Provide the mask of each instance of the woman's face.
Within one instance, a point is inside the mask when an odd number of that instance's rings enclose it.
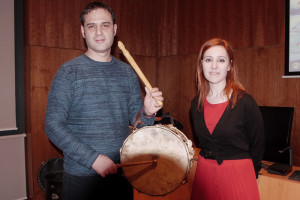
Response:
[[[230,61],[227,52],[223,46],[221,46],[217,45],[210,48],[204,53],[202,61],[203,72],[205,77],[211,85],[212,84],[219,84],[226,85],[226,79],[227,73],[230,69]]]

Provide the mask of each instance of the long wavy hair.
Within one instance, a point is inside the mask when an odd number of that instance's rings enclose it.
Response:
[[[210,90],[210,86],[208,81],[204,76],[202,63],[203,57],[205,52],[212,47],[217,46],[223,46],[225,49],[228,55],[230,63],[230,69],[227,74],[226,79],[226,85],[223,91],[223,92],[227,97],[227,98],[231,104],[231,110],[236,105],[238,98],[238,97],[242,96],[245,92],[245,89],[239,81],[238,78],[238,73],[233,50],[229,43],[226,40],[218,38],[214,38],[205,42],[202,46],[198,57],[197,66],[196,77],[197,95],[199,96],[197,109],[201,110],[203,108],[204,104],[204,102]]]

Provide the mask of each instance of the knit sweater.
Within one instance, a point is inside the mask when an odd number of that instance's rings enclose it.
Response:
[[[211,135],[205,123],[203,108],[200,113],[197,108],[198,100],[198,96],[193,99],[191,105],[191,112],[194,134],[197,147],[201,148],[200,155],[206,158],[215,159],[220,165],[225,160],[230,160],[251,158],[252,159],[256,174],[261,168],[261,162],[264,152],[264,133],[263,120],[258,106],[250,94],[246,94],[239,98],[235,107],[231,110],[231,103],[229,103],[223,114],[217,124]]]
[[[143,105],[140,87],[137,76],[131,67],[125,63],[120,61],[113,57],[110,62],[97,62],[82,54],[82,55],[62,65],[57,72],[52,82],[48,97],[47,107],[45,121],[45,130],[48,137],[64,154],[64,168],[67,173],[81,176],[97,174],[91,167],[99,154],[106,155],[116,163],[120,162],[120,149],[129,133],[129,124],[134,124],[138,113],[141,112]],[[154,117],[146,118],[142,113],[141,120],[145,125],[153,125],[154,121]]]

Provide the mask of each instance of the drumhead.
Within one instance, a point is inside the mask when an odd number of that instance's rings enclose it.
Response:
[[[157,160],[157,163],[132,166],[130,167],[123,167],[124,174],[134,188],[140,192],[153,196],[158,196],[165,195],[177,189],[185,180],[190,168],[190,160],[191,154],[186,144],[177,133],[164,126],[160,126],[149,126],[139,129],[131,134],[125,141],[121,149],[121,163],[125,163],[140,162],[152,160]]]

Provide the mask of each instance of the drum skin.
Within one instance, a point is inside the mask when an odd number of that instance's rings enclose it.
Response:
[[[175,190],[186,181],[187,175],[191,167],[193,155],[192,143],[187,139],[185,135],[173,126],[159,125],[154,126],[148,126],[137,130],[128,136],[120,150],[121,158],[121,163],[130,163],[147,161],[156,160],[157,162],[146,164],[127,167],[123,167],[124,174],[133,187],[140,192],[153,196],[160,196],[165,195]]]

